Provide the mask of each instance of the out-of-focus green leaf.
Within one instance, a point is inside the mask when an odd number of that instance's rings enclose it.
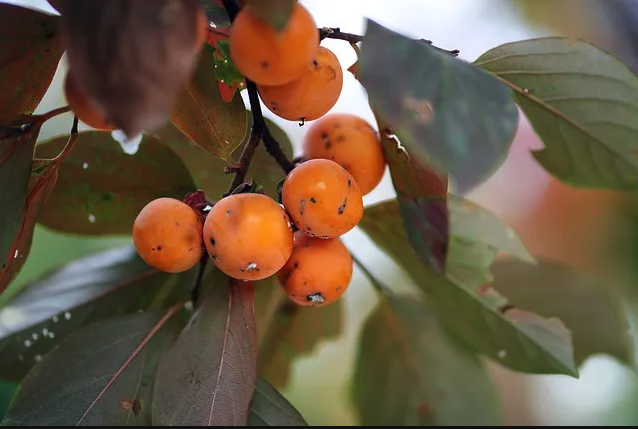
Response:
[[[159,360],[176,339],[182,327],[181,318],[168,313],[165,317],[155,312],[134,314],[102,321],[86,327],[69,338],[34,367],[22,383],[3,422],[5,426],[151,426],[153,390]]]
[[[90,323],[110,317],[146,310],[155,301],[162,300],[168,306],[184,297],[193,286],[197,268],[178,275],[172,275],[158,271],[143,262],[131,245],[119,248],[98,252],[72,262],[44,276],[40,279],[28,285],[0,310],[0,378],[18,381],[29,371],[38,360],[76,331]]]
[[[616,58],[586,42],[569,38],[549,37],[505,44],[488,51],[475,61],[476,65],[494,74],[515,91],[517,102],[546,146],[533,155],[551,174],[571,186],[631,191],[638,191],[638,130],[634,125],[638,107],[638,76]]]
[[[49,15],[30,9],[14,5],[0,4],[0,124],[5,125],[17,119],[21,115],[27,115],[33,113],[47,91],[52,81],[63,51],[57,24],[59,17]]]
[[[247,123],[246,109],[242,97],[236,97],[229,103],[222,100],[215,75],[215,64],[214,49],[210,44],[206,44],[201,52],[198,65],[191,81],[185,85],[179,96],[171,115],[171,120],[174,125],[194,142],[207,152],[217,156],[228,162],[232,162],[231,154],[243,142],[246,135]]]
[[[635,346],[626,316],[619,299],[613,293],[613,289],[570,268],[545,260],[535,266],[514,260],[502,260],[495,263],[493,268],[494,280],[492,287],[507,296],[512,305],[532,311],[545,317],[559,317],[573,333],[575,360],[578,365],[582,364],[588,357],[599,354],[608,354],[629,365],[633,365],[634,351]]]
[[[298,411],[272,386],[262,379],[258,379],[253,399],[253,403],[250,415],[248,426],[308,426],[308,425]]]
[[[489,73],[450,55],[439,52],[426,42],[408,38],[368,19],[366,32],[358,64],[357,76],[369,95],[371,105],[382,121],[397,134],[401,142],[412,155],[449,173],[462,193],[486,180],[505,160],[518,125],[518,112],[511,91]]]
[[[367,208],[363,218],[359,225],[371,239],[409,274],[427,297],[427,301],[442,323],[468,344],[480,352],[517,371],[541,374],[562,374],[577,376],[578,372],[574,361],[571,334],[558,319],[547,319],[511,306],[506,299],[491,288],[484,286],[483,279],[479,282],[473,276],[477,271],[464,270],[461,277],[441,276],[428,269],[414,253],[407,251],[409,243],[395,200]],[[455,225],[451,224],[452,245],[449,251],[447,271],[455,257]],[[478,250],[481,257],[485,257],[486,247],[478,243],[478,247],[470,246],[470,250]],[[476,264],[471,253],[465,256],[470,265]],[[482,269],[477,272],[482,276],[486,271]]]
[[[246,0],[246,3],[260,19],[266,22],[271,26],[279,31],[284,29],[289,21],[291,14],[296,3],[296,0]]]
[[[366,323],[360,340],[353,388],[354,398],[363,426],[499,426],[499,410],[498,397],[489,377],[477,356],[448,337],[429,310],[419,301],[413,298],[395,297],[382,302]]]
[[[125,153],[109,133],[94,131],[80,133],[75,147],[59,168],[57,184],[38,222],[57,231],[90,235],[130,235],[135,219],[143,207],[156,198],[164,197],[183,198],[185,194],[195,190],[195,185],[187,168],[178,155],[157,139],[148,136],[142,141],[138,152],[132,156]],[[62,136],[38,145],[36,151],[37,156],[47,158],[55,156],[64,146],[69,136]]]
[[[344,323],[344,305],[342,301],[320,308],[303,308],[290,302],[275,279],[261,282],[255,286],[259,289],[264,289],[256,292],[257,296],[268,293],[271,299],[257,301],[257,316],[262,315],[266,320],[258,318],[260,339],[259,360],[259,374],[280,390],[288,385],[292,367],[296,360],[314,352],[322,342],[336,339],[343,333]]]

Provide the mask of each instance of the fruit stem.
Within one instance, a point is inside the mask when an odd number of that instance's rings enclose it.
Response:
[[[394,293],[389,287],[378,280],[374,275],[357,256],[351,253],[353,261],[361,271],[373,287],[377,293],[381,298],[388,298],[393,297]]]
[[[332,39],[346,41],[353,45],[361,42],[364,40],[364,36],[359,35],[350,33],[342,32],[339,28],[335,28],[325,27],[319,29],[320,40],[328,39]],[[446,50],[438,47],[434,45],[432,41],[424,39],[421,39],[422,42],[432,46],[433,48],[442,53],[450,55],[456,57],[460,54],[460,50]]]

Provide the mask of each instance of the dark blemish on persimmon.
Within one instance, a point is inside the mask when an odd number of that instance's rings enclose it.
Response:
[[[325,145],[325,149],[329,149],[333,146],[332,145],[331,141],[327,140],[329,141],[326,141]]]
[[[299,214],[302,215],[304,214],[306,205],[306,201],[302,199],[300,202],[299,210]]]
[[[163,249],[164,248],[160,245],[161,246],[157,246],[157,251],[162,251]]]
[[[347,183],[347,187],[350,189],[352,185],[352,183],[351,179],[348,179]]]
[[[322,131],[321,138],[325,140],[328,139],[329,136],[327,132],[324,131],[323,133]]]
[[[311,197],[310,200],[310,202],[314,204],[315,203],[317,203],[317,200],[313,197]]]
[[[264,60],[261,64],[261,66],[264,71],[268,71],[270,67],[269,62],[265,61]]]
[[[345,141],[346,139],[345,135],[342,134],[337,137],[337,142],[341,143]]]
[[[339,207],[338,212],[339,215],[342,215],[345,211],[347,204],[347,196],[344,200],[343,204]]]
[[[216,242],[214,238],[212,237],[210,237],[209,240],[212,246],[215,246],[216,244]]]

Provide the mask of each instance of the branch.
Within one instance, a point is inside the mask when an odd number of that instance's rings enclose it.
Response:
[[[355,34],[342,32],[339,28],[333,28],[326,27],[319,29],[320,35],[320,40],[329,39],[341,40],[346,41],[353,45],[361,42],[364,40],[364,36],[359,35]],[[433,42],[429,40],[421,39],[422,42],[432,46],[433,48],[442,53],[450,55],[456,57],[460,54],[460,50],[446,50],[433,45]]]
[[[373,275],[371,271],[367,269],[363,262],[356,256],[351,253],[353,261],[372,285],[380,297],[388,298],[393,296],[394,292],[386,285],[382,283]]]
[[[283,151],[280,144],[272,135],[266,124],[261,107],[257,86],[258,85],[246,78],[246,86],[248,93],[252,118],[251,135],[249,140],[243,149],[237,167],[231,170],[235,176],[225,196],[230,195],[244,183],[252,158],[260,141],[263,139],[266,148],[268,152],[277,162],[287,174],[294,168],[294,164],[291,162]],[[222,0],[223,5],[232,24],[241,8],[236,0]]]

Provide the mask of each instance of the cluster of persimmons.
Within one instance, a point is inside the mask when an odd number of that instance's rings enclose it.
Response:
[[[318,29],[312,15],[297,2],[284,30],[276,30],[254,14],[249,6],[244,7],[234,21],[229,38],[231,57],[239,72],[256,84],[262,101],[273,114],[290,121],[311,121],[302,143],[303,156],[286,178],[281,189],[281,204],[266,195],[255,193],[236,193],[223,198],[205,210],[197,210],[186,202],[171,198],[160,198],[150,202],[141,210],[133,225],[133,242],[140,256],[150,265],[165,272],[176,273],[192,269],[207,252],[215,265],[228,276],[239,280],[256,281],[276,275],[291,300],[303,306],[325,306],[339,299],[349,287],[353,271],[353,259],[340,237],[354,228],[363,216],[363,197],[380,184],[385,168],[383,150],[377,133],[370,123],[358,116],[344,113],[328,113],[337,102],[343,87],[343,70],[335,54],[320,44]],[[67,101],[78,118],[94,128],[108,130],[113,129],[96,114],[73,86],[72,77],[69,73],[65,84]],[[204,23],[202,34],[208,28]]]

